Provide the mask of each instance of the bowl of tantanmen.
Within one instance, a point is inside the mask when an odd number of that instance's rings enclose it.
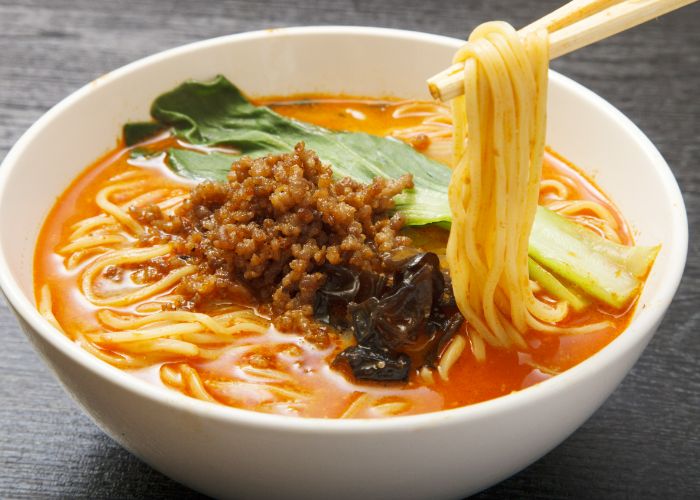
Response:
[[[174,339],[158,337],[170,320],[190,313],[208,283],[204,278],[190,284],[199,287],[179,308],[159,308],[138,299],[138,286],[122,288],[124,273],[114,263],[124,263],[130,282],[166,293],[170,273],[195,273],[187,257],[174,265],[163,262],[164,242],[126,248],[112,260],[100,259],[101,248],[124,246],[131,236],[109,232],[124,213],[143,226],[173,223],[147,209],[121,212],[133,199],[159,204],[165,212],[194,187],[153,152],[168,149],[186,170],[196,154],[227,154],[226,148],[184,148],[179,137],[151,135],[134,148],[123,143],[122,125],[148,120],[153,100],[188,81],[233,82],[256,108],[266,106],[285,119],[296,119],[328,131],[363,132],[396,138],[435,162],[450,163],[441,107],[430,104],[425,79],[447,66],[461,41],[437,36],[372,28],[300,28],[248,33],[196,43],[138,61],[92,82],[54,107],[23,136],[7,156],[0,171],[0,285],[26,334],[66,389],[107,434],[155,468],[182,483],[215,497],[460,497],[484,488],[527,466],[562,441],[594,412],[625,376],[654,333],[678,286],[687,250],[687,223],[682,198],[672,173],[654,146],[627,118],[596,95],[563,76],[550,71],[547,137],[540,202],[556,210],[570,196],[603,206],[611,224],[590,228],[603,233],[613,227],[619,243],[661,247],[638,298],[621,312],[607,315],[612,326],[602,332],[577,336],[532,335],[529,352],[489,350],[483,362],[462,354],[443,379],[439,368],[405,375],[407,383],[359,381],[330,363],[350,340],[281,333],[263,321],[267,311],[261,311],[245,345],[222,346],[215,335],[229,335],[246,312],[217,303],[213,316],[229,329],[220,332],[200,316],[189,316]],[[413,245],[437,256],[419,261],[436,275],[446,238],[444,223],[403,229]],[[410,212],[408,221],[442,216],[440,200]],[[324,170],[300,149],[297,156],[313,167],[314,189],[323,188]],[[260,187],[275,176],[261,164],[246,164]],[[213,241],[190,236],[166,244],[207,246]],[[387,231],[391,221],[380,222],[381,203],[377,201],[374,232]],[[163,315],[151,325],[137,315],[151,311]],[[148,342],[128,343],[135,333],[152,335]],[[605,311],[589,310],[586,321],[597,322]],[[287,174],[303,168],[284,156]],[[197,199],[220,196],[209,188],[198,191]],[[398,269],[392,280],[404,279],[409,271]],[[294,223],[279,228],[295,237]],[[595,227],[595,214],[581,215]],[[206,208],[191,206],[192,218]],[[295,183],[278,181],[289,192]],[[324,258],[334,259],[330,243]],[[363,194],[361,186],[342,187]],[[412,363],[431,363],[411,355]],[[382,358],[372,368],[387,368]],[[130,316],[119,307],[135,307]],[[259,254],[246,261],[253,267]]]

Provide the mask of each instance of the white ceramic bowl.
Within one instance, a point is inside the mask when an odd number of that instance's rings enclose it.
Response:
[[[551,73],[548,144],[592,174],[617,203],[635,228],[639,243],[663,243],[631,327],[599,353],[561,375],[520,392],[472,406],[430,414],[371,421],[347,421],[294,418],[254,413],[206,403],[149,385],[94,358],[64,337],[36,312],[32,288],[32,259],[39,226],[56,198],[85,166],[114,146],[124,121],[147,118],[149,105],[156,96],[188,78],[207,79],[220,72],[253,95],[319,92],[428,98],[424,79],[446,66],[461,41],[432,35],[383,29],[325,27],[271,30],[218,38],[170,50],[129,65],[95,80],[61,102],[34,124],[8,154],[0,170],[0,284],[29,339],[71,395],[107,434],[158,470],[195,489],[216,497],[313,498],[451,498],[476,492],[522,469],[561,442],[590,416],[622,380],[649,341],[676,291],[684,266],[687,247],[687,220],[679,189],[666,163],[648,139],[622,114],[593,93],[559,74]]]

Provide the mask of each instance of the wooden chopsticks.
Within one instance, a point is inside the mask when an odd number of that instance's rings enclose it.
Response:
[[[574,0],[518,31],[524,35],[531,31],[547,29],[550,35],[549,40],[550,45],[549,49],[550,59],[553,59],[616,34],[696,1],[697,0]],[[459,62],[428,79],[429,89],[434,98],[448,101],[464,93],[464,66]]]

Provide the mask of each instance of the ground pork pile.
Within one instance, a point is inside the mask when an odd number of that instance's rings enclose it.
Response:
[[[175,306],[195,310],[211,299],[224,298],[239,300],[249,298],[259,305],[268,305],[276,327],[283,331],[300,331],[316,342],[325,343],[325,328],[313,321],[313,302],[315,293],[325,280],[323,264],[344,265],[375,272],[382,272],[385,255],[410,244],[410,239],[398,234],[404,223],[402,216],[394,211],[393,196],[414,185],[409,174],[395,180],[379,178],[367,185],[346,178],[334,182],[331,167],[322,164],[316,154],[299,143],[292,153],[266,156],[258,159],[243,158],[233,165],[226,182],[204,182],[194,187],[189,198],[172,216],[165,215],[154,205],[131,209],[131,214],[148,229],[142,239],[144,244],[160,241],[170,242],[181,261],[197,265],[197,272],[182,280],[175,292],[185,299]]]

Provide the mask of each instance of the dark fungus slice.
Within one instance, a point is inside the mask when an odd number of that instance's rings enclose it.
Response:
[[[335,328],[342,329],[346,328],[347,324],[345,317],[347,303],[351,302],[355,297],[359,288],[360,283],[355,270],[345,267],[327,265],[321,270],[325,275],[326,279],[324,284],[316,293],[314,301],[314,317],[320,322],[328,324]]]
[[[434,294],[432,279],[432,271],[427,265],[408,275],[407,275],[393,293],[384,297],[379,301],[373,314],[374,325],[384,345],[392,350],[400,350],[411,346],[417,339],[427,318],[429,318],[433,306]]]
[[[355,378],[362,380],[387,381],[407,381],[411,363],[409,357],[404,354],[392,354],[388,349],[372,348],[365,346],[358,345],[347,348],[336,357],[333,364],[347,363],[351,369]]]
[[[374,329],[374,320],[373,315],[380,300],[376,297],[371,297],[359,304],[354,303],[348,304],[348,311],[352,318],[352,325],[353,333],[359,345],[367,345],[376,344],[376,332]]]
[[[436,368],[440,357],[450,341],[455,335],[464,321],[464,318],[458,311],[450,317],[446,317],[443,322],[435,326],[435,330],[443,333],[431,342],[429,347],[426,351],[424,359],[424,365]]]
[[[392,261],[389,265],[394,268],[396,277],[394,286],[396,287],[411,279],[412,275],[426,268],[430,271],[434,290],[442,292],[445,288],[445,279],[443,274],[440,269],[440,264],[438,256],[434,253],[430,252],[419,253],[400,261]]]
[[[440,268],[439,258],[433,253],[419,253],[404,259],[386,261],[387,276],[351,268],[327,265],[322,268],[327,277],[325,284],[317,291],[314,312],[316,318],[338,329],[351,329],[358,344],[343,351],[336,359],[336,363],[347,363],[357,379],[382,381],[407,379],[412,360],[420,366],[435,366],[443,350],[462,324],[463,318],[456,308],[449,279]]]
[[[320,269],[326,276],[326,280],[323,286],[316,293],[314,305],[314,317],[319,321],[340,329],[345,329],[349,327],[349,317],[348,304],[364,301],[372,297],[377,297],[381,295],[385,287],[386,277],[382,275],[348,267],[325,265]]]

